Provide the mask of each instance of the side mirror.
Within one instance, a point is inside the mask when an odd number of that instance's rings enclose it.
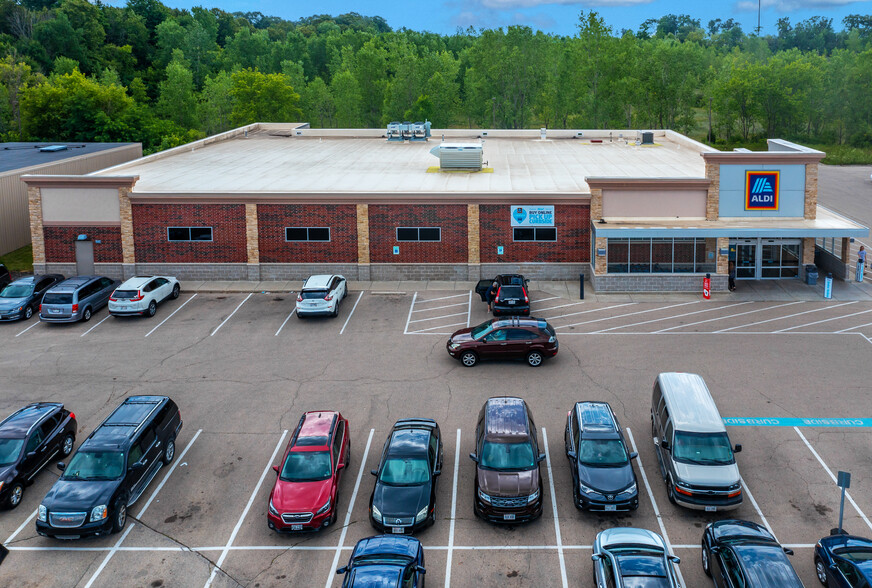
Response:
[[[32,452],[28,452],[25,457],[28,459],[31,459],[35,457],[37,452],[33,451]]]
[[[569,450],[571,451],[567,451],[567,456],[571,459],[576,459],[577,455],[575,451]]]
[[[372,469],[371,472],[372,475],[375,476],[376,476],[378,472],[377,473],[377,469]]]
[[[59,462],[58,461],[57,466],[58,469],[63,471],[65,469],[66,465],[64,462]]]
[[[476,463],[479,461],[477,455],[474,453],[470,453],[469,455],[470,459]]]
[[[348,569],[347,566],[342,566],[344,567],[339,568],[336,570],[336,574],[341,575],[347,573]]]
[[[787,548],[783,548],[784,553],[791,556],[794,555],[794,551],[791,549]]]
[[[670,450],[670,445],[668,441],[664,439],[660,441],[660,445],[662,449],[667,450],[667,451]]]
[[[742,445],[740,444],[736,444],[734,448],[734,452],[737,453],[742,451]]]
[[[546,459],[546,455],[544,454],[539,454],[537,461],[538,464]]]
[[[636,452],[631,452],[629,455],[629,459],[634,459],[638,458],[638,453]]]
[[[720,551],[720,547],[714,546],[713,545],[710,549],[711,553],[714,554],[718,554]]]
[[[599,561],[602,557],[602,555],[598,553],[595,553],[591,555],[591,559],[594,563],[595,562]]]
[[[338,470],[343,469],[347,466],[347,463],[346,463],[342,462],[344,463],[339,463],[337,467]]]
[[[416,566],[416,571],[420,572],[422,574],[426,574],[426,569],[422,566]]]
[[[278,465],[273,465],[272,468],[277,474],[279,473],[279,469]]]
[[[140,470],[140,469],[144,468],[145,464],[142,460],[139,461],[129,466],[128,469],[130,471]]]
[[[677,565],[678,564],[680,564],[680,558],[676,556],[672,555],[670,555],[669,558],[670,561]]]
[[[441,475],[441,469],[436,469],[434,472],[434,476],[438,476]]]

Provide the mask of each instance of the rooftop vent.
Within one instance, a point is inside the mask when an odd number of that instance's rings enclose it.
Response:
[[[40,147],[39,150],[41,152],[56,152],[63,151],[68,149],[67,145],[52,145],[48,146]]]
[[[429,152],[440,159],[440,168],[450,170],[469,170],[478,171],[482,169],[483,155],[483,145],[480,143],[443,143],[429,151]]]
[[[642,139],[642,145],[654,145],[654,136],[653,132],[648,131],[641,133]]]
[[[417,122],[407,122],[392,122],[387,125],[387,140],[396,142],[411,141],[427,141],[431,135],[431,124],[429,121]]]

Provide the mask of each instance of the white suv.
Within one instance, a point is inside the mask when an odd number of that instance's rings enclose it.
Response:
[[[108,307],[110,314],[117,316],[134,315],[142,315],[150,317],[155,315],[158,304],[168,299],[175,299],[179,297],[180,291],[180,285],[176,277],[166,276],[136,276],[122,283],[112,294],[109,300]]]
[[[296,313],[299,319],[305,316],[322,315],[338,316],[340,302],[347,294],[346,279],[340,275],[317,275],[307,278],[297,298],[296,305]]]

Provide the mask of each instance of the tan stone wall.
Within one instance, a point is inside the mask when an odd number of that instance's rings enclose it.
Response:
[[[480,264],[480,229],[479,204],[468,204],[467,215],[468,257],[468,264]]]
[[[712,181],[709,187],[706,202],[706,220],[717,220],[719,216],[719,186],[720,164],[706,162],[706,177]]]
[[[607,273],[607,269],[608,255],[602,256],[597,255],[597,249],[606,249],[606,253],[608,254],[607,248],[608,246],[608,242],[607,238],[601,237],[595,238],[595,248],[593,252],[594,258],[594,271],[596,275],[602,275]]]
[[[805,169],[805,198],[804,219],[815,219],[818,195],[818,162],[806,164]]]
[[[257,203],[248,203],[245,205],[246,237],[247,261],[250,265],[259,263],[259,241],[258,218]]]
[[[593,221],[597,221],[602,218],[603,206],[603,196],[601,187],[595,189],[591,189],[590,212],[590,219]]]
[[[729,238],[717,238],[716,247],[717,247],[716,254],[717,263],[716,268],[716,273],[721,274],[729,273],[729,255],[720,255],[720,250],[722,249],[729,250]]]
[[[33,264],[43,264],[46,262],[45,251],[45,245],[43,227],[41,195],[41,189],[37,187],[28,186],[27,191],[31,232],[31,241],[33,249]]]
[[[358,246],[358,264],[370,264],[370,246],[369,229],[368,204],[357,204],[357,224]]]
[[[814,263],[815,251],[815,238],[803,238],[802,243],[801,265],[812,264]]]
[[[841,241],[841,258],[842,262],[848,264],[851,260],[850,251],[851,253],[850,238],[842,238]]]
[[[129,195],[131,187],[118,187],[119,209],[120,209],[121,229],[122,262],[126,264],[131,264],[135,263],[135,252],[132,210]]]

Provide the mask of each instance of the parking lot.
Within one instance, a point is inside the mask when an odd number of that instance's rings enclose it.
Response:
[[[533,291],[533,315],[548,319],[560,337],[560,354],[537,369],[522,363],[484,363],[468,370],[447,355],[444,341],[452,331],[487,320],[486,306],[469,291],[414,290],[402,292],[350,292],[337,318],[299,320],[293,313],[295,293],[186,293],[160,307],[154,319],[112,318],[103,308],[87,323],[53,326],[32,321],[0,325],[0,373],[3,379],[2,415],[35,400],[63,401],[79,418],[79,442],[128,394],[168,394],[179,404],[184,422],[176,457],[132,508],[125,532],[104,538],[62,542],[35,535],[35,509],[58,475],[54,467],[41,472],[16,510],[0,513],[0,539],[13,551],[0,567],[0,584],[11,586],[339,586],[335,568],[345,564],[355,541],[375,533],[368,523],[368,501],[382,443],[395,420],[413,415],[436,418],[444,436],[444,463],[438,490],[436,524],[418,535],[425,547],[429,586],[591,586],[591,545],[598,531],[615,526],[638,526],[663,534],[682,563],[679,567],[686,587],[710,586],[700,564],[700,539],[706,522],[732,516],[762,523],[795,552],[792,561],[807,587],[816,585],[811,554],[815,542],[836,526],[839,508],[838,469],[852,472],[851,500],[845,507],[845,529],[860,535],[872,536],[872,430],[864,426],[872,351],[872,303],[863,301],[742,301],[725,297],[709,301],[681,297],[639,303],[619,296],[589,302]],[[728,425],[731,440],[745,448],[737,457],[746,492],[746,501],[731,514],[690,512],[669,504],[650,436],[649,404],[654,377],[661,371],[692,371],[704,376]],[[499,527],[477,520],[472,513],[474,424],[483,401],[493,395],[518,395],[530,404],[548,457],[542,465],[544,509],[541,519],[526,525]],[[317,534],[279,535],[266,528],[266,504],[275,476],[272,470],[302,412],[319,408],[340,410],[350,423],[352,458],[341,485],[338,524]],[[563,439],[567,411],[579,400],[609,401],[639,454],[640,508],[631,514],[579,513],[574,507]]]

